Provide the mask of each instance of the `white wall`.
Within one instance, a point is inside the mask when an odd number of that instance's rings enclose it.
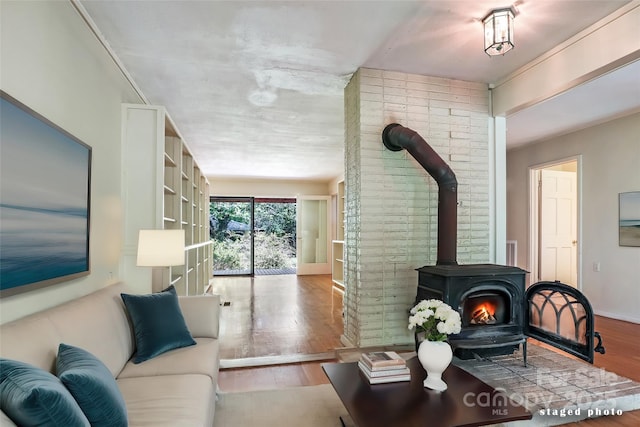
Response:
[[[579,238],[582,264],[580,274],[582,278],[582,288],[597,314],[640,323],[638,308],[640,301],[640,248],[618,246],[618,193],[640,190],[640,114],[635,114],[590,128],[507,152],[507,239],[518,241],[518,265],[526,269],[530,269],[528,251],[529,167],[565,158],[582,155],[581,209],[579,213],[582,226],[582,234]],[[601,271],[595,272],[592,265],[600,262]]]
[[[0,300],[0,322],[6,322],[90,293],[120,279],[120,267],[122,220],[120,177],[121,102],[141,103],[139,99],[80,16],[69,2],[53,1],[4,1],[0,3],[1,31],[0,85],[4,91],[86,143],[93,148],[91,191],[91,237],[90,246],[91,274],[82,278]]]
[[[294,197],[297,195],[329,195],[335,193],[336,189],[331,189],[329,183],[321,181],[305,181],[285,180],[263,179],[229,179],[217,177],[208,177],[211,188],[210,192],[212,196],[234,196],[277,197]]]

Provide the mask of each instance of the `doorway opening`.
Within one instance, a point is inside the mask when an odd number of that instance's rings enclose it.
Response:
[[[210,236],[213,241],[213,263],[214,275],[229,276],[243,276],[289,274],[296,274],[296,199],[290,198],[219,197],[210,197]]]
[[[298,213],[297,217],[298,229],[297,239],[298,257],[298,275],[330,274],[332,265],[330,261],[331,239],[331,229],[330,225],[331,217],[331,196],[300,196],[297,198],[298,206]]]
[[[580,289],[580,209],[581,203],[580,199],[581,157],[575,157],[535,166],[530,169],[530,247],[531,283],[557,280]]]

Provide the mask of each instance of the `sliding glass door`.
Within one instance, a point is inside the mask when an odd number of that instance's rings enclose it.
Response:
[[[217,197],[211,197],[210,216],[211,238],[214,242],[213,247],[213,255],[214,275],[261,275],[296,274],[296,199],[290,198]]]
[[[214,275],[254,275],[254,256],[255,252],[254,241],[254,212],[255,202],[253,197],[211,197],[210,212],[210,218],[211,238],[214,242],[213,247],[213,263]]]

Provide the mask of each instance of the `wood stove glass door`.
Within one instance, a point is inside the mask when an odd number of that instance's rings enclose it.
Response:
[[[527,289],[525,297],[526,305],[524,330],[526,335],[553,346],[591,363],[594,359],[594,352],[604,353],[599,333],[594,331],[594,315],[590,303],[580,291],[573,287],[557,281],[552,282],[544,281],[535,284]],[[599,341],[594,345],[595,339]]]

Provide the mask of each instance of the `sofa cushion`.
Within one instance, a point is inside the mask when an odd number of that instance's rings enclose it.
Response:
[[[59,347],[57,361],[57,375],[70,392],[88,419],[92,427],[103,427],[127,426],[127,415],[125,402],[114,378],[106,366],[98,359],[90,353],[80,348],[61,343]]]
[[[141,364],[127,363],[122,371],[118,376],[118,379],[125,378],[166,375],[200,374],[209,376],[212,382],[217,383],[219,360],[219,341],[211,338],[195,338],[197,345],[178,349],[160,355]]]
[[[38,314],[0,325],[0,357],[12,360],[19,360],[25,362],[49,372],[54,372],[57,347],[61,340],[58,331],[47,317],[38,313]]]
[[[2,358],[0,362],[0,407],[17,425],[29,425],[90,426],[89,422],[72,396],[59,379],[49,372],[23,362]]]
[[[101,289],[88,295],[22,318],[0,325],[0,357],[26,362],[55,374],[55,369],[58,345],[62,342],[85,349],[102,361],[109,369],[114,377],[121,371],[134,352],[134,341],[133,332],[120,293],[126,290],[121,282]]]
[[[198,337],[219,338],[219,325],[220,295],[195,295],[193,296],[179,296],[179,303],[188,328],[194,338]]]
[[[54,359],[52,366],[52,373],[55,366],[55,358],[60,343],[64,343],[84,349],[94,355],[107,366],[114,377],[120,372],[125,364],[131,357],[134,351],[135,342],[131,325],[123,302],[120,295],[125,289],[122,284],[114,284],[88,295],[43,312],[50,320],[58,332],[58,339],[53,347]]]
[[[215,409],[215,387],[207,375],[167,375],[159,376],[116,379],[127,403],[128,418],[130,427],[140,427],[144,426],[153,427],[212,427]]]
[[[136,351],[133,359],[134,363],[140,363],[173,349],[196,344],[187,327],[174,289],[163,292],[145,295],[135,295],[122,293],[121,295],[132,322],[136,345]]]

